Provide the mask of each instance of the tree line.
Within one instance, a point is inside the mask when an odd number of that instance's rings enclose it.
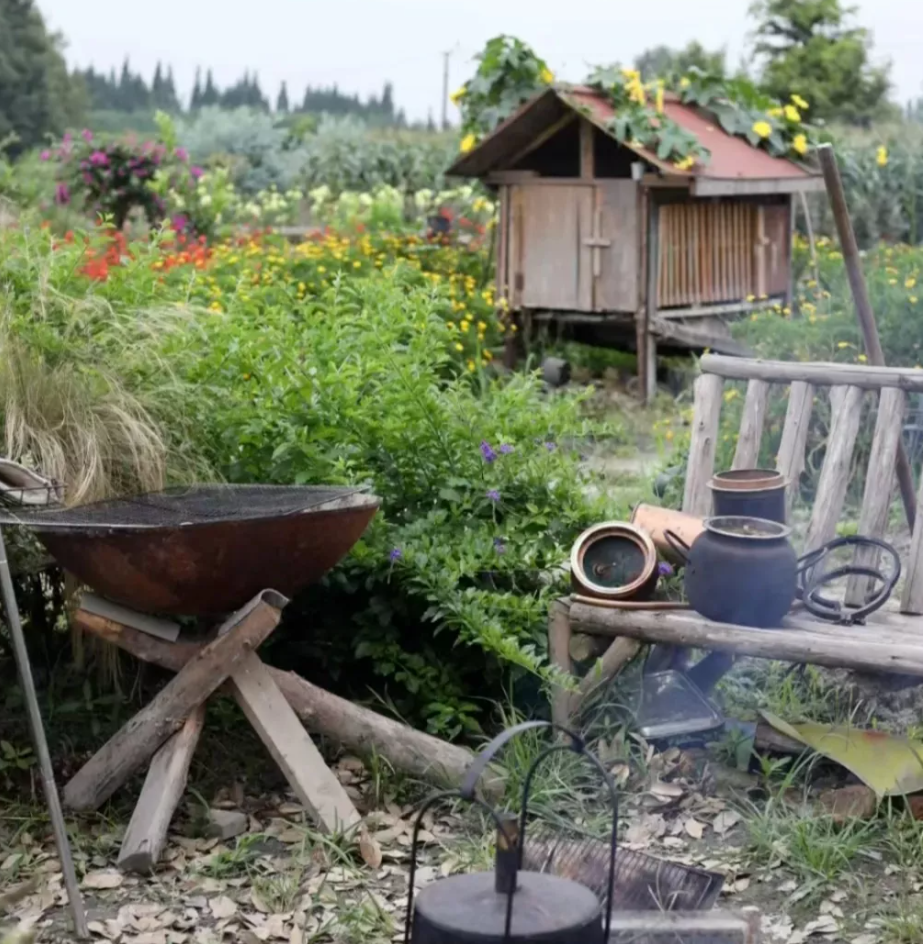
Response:
[[[336,84],[329,87],[307,87],[300,101],[291,102],[286,82],[282,82],[272,103],[262,89],[258,75],[247,71],[234,83],[224,88],[217,86],[211,69],[198,71],[187,107],[183,102],[176,88],[172,67],[165,68],[158,62],[150,85],[140,73],[134,72],[127,58],[118,75],[114,69],[106,73],[97,72],[93,67],[73,72],[73,78],[86,87],[90,109],[124,112],[135,112],[159,109],[172,113],[196,110],[207,107],[232,108],[247,107],[284,114],[295,113],[326,113],[336,115],[353,115],[383,124],[405,125],[405,114],[395,107],[392,84],[386,81],[380,96],[371,95],[364,101],[356,94],[344,94]]]

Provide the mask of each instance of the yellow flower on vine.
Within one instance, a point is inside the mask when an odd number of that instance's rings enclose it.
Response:
[[[798,110],[794,105],[789,104],[784,107],[784,114],[787,121],[794,123],[800,122],[801,116]]]
[[[881,145],[877,148],[876,159],[878,166],[883,167],[887,165],[888,161],[888,151],[886,145]]]
[[[450,97],[453,104],[457,105],[463,99],[466,94],[466,90],[465,85],[454,91]]]
[[[631,67],[623,66],[620,71],[625,78],[629,80],[635,80],[639,79],[639,72]]]
[[[689,78],[683,75],[680,80],[679,85],[680,89],[684,90],[690,87],[691,82]]]
[[[800,133],[794,136],[792,143],[792,149],[799,155],[804,155],[808,149],[808,143],[806,135],[804,133]]]
[[[662,114],[664,110],[664,83],[662,79],[657,81],[656,96],[656,110],[658,114]]]
[[[780,118],[783,114],[783,110],[781,106],[774,106],[776,107],[769,108],[766,113],[769,117],[774,118]]]
[[[684,171],[691,169],[695,165],[696,161],[695,157],[691,155],[687,155],[686,157],[674,162],[674,166],[679,170]]]
[[[552,71],[546,67],[541,70],[540,77],[543,82],[549,85],[553,83],[555,78]]]
[[[467,153],[474,149],[477,142],[477,138],[473,133],[469,133],[462,138],[460,145],[460,151],[463,153]]]
[[[803,111],[808,109],[809,105],[807,101],[796,93],[791,95],[791,99],[792,103]]]
[[[752,130],[759,138],[764,139],[768,138],[772,133],[772,128],[768,121],[761,120],[754,123]]]

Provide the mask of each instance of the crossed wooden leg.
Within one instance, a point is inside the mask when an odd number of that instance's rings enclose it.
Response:
[[[294,790],[321,828],[330,831],[346,829],[360,821],[359,813],[309,737],[276,682],[254,651],[274,631],[287,600],[274,591],[264,591],[225,621],[214,640],[193,655],[161,692],[104,745],[65,786],[64,803],[76,810],[98,809],[144,762],[151,761],[147,777],[124,840],[118,863],[125,869],[149,871],[160,857],[171,818],[183,792],[190,763],[204,723],[204,705],[209,696],[228,680],[231,691]]]

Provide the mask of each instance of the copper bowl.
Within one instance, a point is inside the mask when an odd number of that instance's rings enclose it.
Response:
[[[575,541],[571,554],[571,581],[575,592],[590,597],[609,600],[648,599],[652,596],[659,576],[657,550],[650,536],[638,527],[625,522],[604,522],[587,529]]]

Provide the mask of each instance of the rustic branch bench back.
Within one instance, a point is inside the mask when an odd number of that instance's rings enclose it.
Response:
[[[793,363],[704,355],[700,374],[695,383],[692,431],[682,510],[698,516],[711,514],[711,496],[708,484],[714,469],[725,380],[748,381],[732,468],[752,468],[758,464],[771,385],[788,386],[788,403],[776,465],[791,483],[788,492],[790,504],[805,466],[808,430],[816,396],[829,395],[832,416],[826,450],[801,554],[819,547],[834,538],[847,496],[865,396],[877,397],[877,413],[858,525],[860,535],[884,538],[895,482],[895,461],[909,393],[923,393],[923,370],[819,363]],[[555,712],[561,720],[573,712],[582,696],[616,672],[643,642],[709,649],[794,662],[923,676],[923,566],[923,514],[915,522],[909,552],[902,558],[903,582],[899,612],[881,610],[870,617],[866,625],[838,626],[801,613],[790,613],[779,629],[765,630],[711,621],[691,611],[626,611],[579,603],[556,605],[549,626],[551,659],[562,669],[572,671],[569,653],[573,633],[617,638],[593,676],[582,681],[580,694],[555,693]],[[866,578],[853,578],[846,587],[846,603],[856,605],[864,594]],[[865,556],[860,563],[875,565]]]

